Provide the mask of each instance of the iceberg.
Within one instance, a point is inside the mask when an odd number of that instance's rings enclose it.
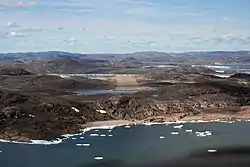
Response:
[[[215,149],[209,149],[208,152],[210,153],[214,153],[218,151]]]
[[[104,158],[102,157],[96,157],[93,159],[98,160],[102,160]]]
[[[171,132],[172,135],[178,135],[180,133],[178,132]]]
[[[174,126],[175,129],[179,129],[183,128],[183,125],[178,125]]]

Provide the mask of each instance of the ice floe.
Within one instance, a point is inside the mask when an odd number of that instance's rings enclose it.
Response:
[[[91,137],[95,137],[100,135],[99,134],[90,134]]]
[[[70,108],[76,112],[79,112],[80,110],[74,107]]]
[[[160,139],[164,139],[165,137],[164,136],[160,136]]]
[[[114,135],[109,135],[107,136],[112,137]]]
[[[78,143],[77,145],[76,143],[76,146],[81,147],[81,146],[85,147],[89,147],[91,145],[88,143],[82,144]]]
[[[94,157],[95,160],[103,160],[103,157],[99,156],[101,157]]]
[[[107,131],[110,132],[112,132],[112,130]]]
[[[180,133],[178,132],[171,132],[172,135],[178,135]]]
[[[2,153],[1,149],[0,152],[1,153]]]
[[[201,137],[211,136],[212,134],[212,132],[210,131],[206,131],[202,132],[195,132],[196,136]]]
[[[193,131],[192,129],[186,129],[185,132],[189,132],[189,133]]]
[[[40,144],[45,145],[58,144],[62,142],[62,139],[60,139],[56,140],[49,141],[43,140],[29,140],[34,144]]]
[[[131,127],[127,125],[126,127],[125,125],[125,128],[129,128]]]
[[[105,137],[107,135],[105,134],[100,134],[101,137]]]
[[[210,153],[214,153],[218,151],[215,149],[209,149],[208,152]]]
[[[80,139],[84,139],[83,135],[81,138],[80,136]]]
[[[70,139],[75,140],[78,139],[74,137]]]
[[[98,132],[100,130],[96,129],[95,132]]]
[[[175,129],[179,129],[183,128],[183,125],[178,125],[174,126]]]

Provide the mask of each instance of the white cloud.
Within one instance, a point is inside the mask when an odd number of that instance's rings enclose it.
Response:
[[[10,27],[20,27],[20,26],[17,22],[13,22],[9,21],[7,25]]]
[[[30,6],[34,6],[38,3],[36,1],[18,0],[0,0],[0,6],[7,7],[25,7]]]
[[[7,37],[24,37],[26,35],[18,32],[16,32],[12,31],[14,32],[9,32],[7,33]]]
[[[150,7],[140,7],[136,8],[131,8],[127,10],[124,11],[125,14],[136,16],[148,17],[161,16],[162,16],[163,13],[160,11]]]
[[[71,37],[65,40],[64,41],[64,42],[69,43],[76,43],[77,41],[75,38]]]
[[[202,12],[201,12],[187,12],[182,14],[185,16],[202,16],[206,14]]]
[[[234,35],[231,35],[233,34],[229,33],[218,37],[216,37],[213,39],[215,43],[236,43],[245,45],[246,44],[250,44],[250,36],[244,36],[236,35],[238,36]]]

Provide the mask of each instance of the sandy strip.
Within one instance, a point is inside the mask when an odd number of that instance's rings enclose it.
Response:
[[[99,121],[91,122],[87,123],[87,127],[95,127],[110,126],[117,126],[122,125],[133,124],[134,122],[126,120],[112,120],[108,121]]]

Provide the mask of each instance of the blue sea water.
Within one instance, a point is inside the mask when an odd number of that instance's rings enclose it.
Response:
[[[223,146],[240,146],[238,145],[250,146],[250,122],[221,123],[217,123],[185,123],[181,129],[174,128],[174,124],[164,125],[166,124],[149,126],[145,125],[135,125],[128,127],[123,126],[112,129],[103,129],[91,130],[81,135],[71,137],[56,145],[36,145],[5,143],[0,143],[0,162],[2,167],[86,167],[97,162],[113,161],[124,163],[131,165],[135,164],[156,162],[170,160],[174,158],[185,156],[196,150],[204,150],[205,153],[209,149],[218,149]],[[206,131],[211,131],[211,135],[203,136],[197,136],[197,132],[203,132]],[[178,134],[173,135],[171,132],[178,132]],[[94,136],[90,134],[98,134],[98,136]],[[185,130],[192,130],[192,132],[188,132]]]

